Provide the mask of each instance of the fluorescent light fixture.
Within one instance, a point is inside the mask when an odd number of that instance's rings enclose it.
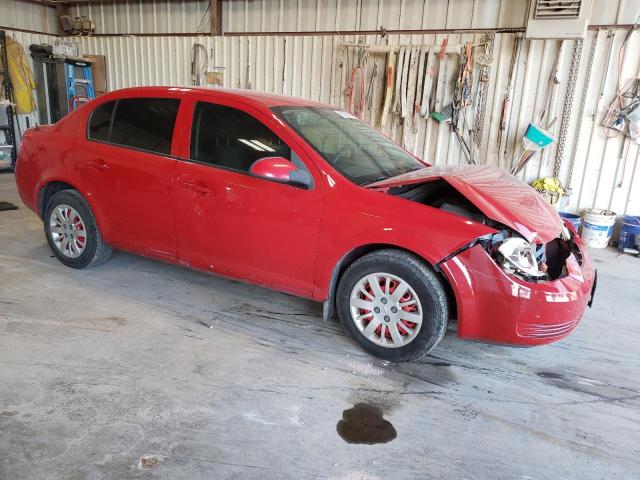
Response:
[[[263,144],[265,143],[260,142],[257,140],[251,140],[251,142],[261,147],[267,151],[271,152],[275,152],[275,150],[267,145]]]
[[[237,139],[241,142],[247,145],[253,149],[259,151],[265,151],[264,149],[256,145],[250,141],[245,139]]]

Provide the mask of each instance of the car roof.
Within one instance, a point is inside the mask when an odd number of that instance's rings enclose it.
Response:
[[[209,87],[187,86],[151,86],[149,87],[134,87],[121,89],[113,91],[108,94],[110,98],[114,98],[127,97],[132,95],[139,96],[180,92],[196,94],[203,98],[209,97],[214,98],[235,98],[244,102],[258,104],[267,108],[277,106],[310,106],[336,108],[323,103],[291,96],[281,95],[242,89],[228,89]]]

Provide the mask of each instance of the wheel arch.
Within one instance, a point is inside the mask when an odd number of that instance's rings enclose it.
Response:
[[[41,186],[38,192],[37,203],[37,212],[41,219],[43,219],[46,206],[50,198],[57,192],[65,190],[73,190],[80,191],[75,186],[65,181],[53,180],[41,185]]]
[[[85,192],[74,184],[65,179],[51,179],[42,183],[39,187],[36,202],[38,216],[44,220],[44,213],[48,201],[57,192],[65,190],[75,190],[86,201],[100,230],[103,237],[107,238],[106,226],[100,211],[95,204],[93,197]]]
[[[326,300],[323,303],[323,320],[328,320],[336,315],[336,297],[337,287],[341,277],[350,265],[361,257],[379,250],[393,249],[403,251],[416,257],[428,266],[432,268],[441,281],[445,289],[449,306],[449,312],[453,313],[457,312],[457,304],[456,297],[451,284],[448,279],[437,265],[430,262],[423,256],[409,249],[392,244],[378,243],[372,243],[356,247],[345,254],[334,267],[330,278]]]

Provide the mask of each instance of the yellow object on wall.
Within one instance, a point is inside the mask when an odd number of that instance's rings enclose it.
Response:
[[[36,84],[26,55],[23,46],[8,35],[6,38],[9,76],[13,87],[17,113],[29,113],[36,110],[36,105],[32,90],[36,88]]]

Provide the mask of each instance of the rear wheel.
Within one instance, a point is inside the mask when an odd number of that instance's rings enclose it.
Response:
[[[54,194],[48,202],[44,214],[44,227],[47,240],[52,251],[63,264],[73,268],[84,268],[99,265],[108,260],[112,252],[111,247],[104,243],[92,213],[85,199],[76,190],[63,190]]]
[[[340,280],[337,296],[338,312],[342,323],[349,336],[367,352],[379,358],[396,362],[416,360],[429,353],[442,338],[446,330],[448,316],[447,299],[444,287],[434,271],[415,256],[401,250],[381,250],[360,258],[349,267]]]

